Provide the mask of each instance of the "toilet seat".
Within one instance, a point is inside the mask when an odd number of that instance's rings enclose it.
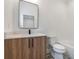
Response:
[[[65,47],[60,44],[54,44],[53,46],[53,50],[58,53],[64,53],[65,51]]]

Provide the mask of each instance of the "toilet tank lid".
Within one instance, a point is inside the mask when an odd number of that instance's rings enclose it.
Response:
[[[59,44],[55,44],[54,43],[53,48],[61,49],[65,49],[65,47],[63,45]]]

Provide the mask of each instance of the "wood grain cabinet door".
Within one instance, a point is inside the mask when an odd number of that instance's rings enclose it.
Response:
[[[28,39],[24,38],[10,39],[5,39],[4,43],[5,55],[5,59],[46,59],[46,39],[47,41],[46,37],[34,37],[32,38],[26,38]]]
[[[4,41],[5,55],[5,59],[29,59],[29,47],[28,49],[29,46],[28,39],[7,39]]]
[[[33,54],[32,52],[33,58],[31,59],[46,59],[46,37],[35,37],[37,38],[33,38],[33,46],[32,50],[33,48]]]

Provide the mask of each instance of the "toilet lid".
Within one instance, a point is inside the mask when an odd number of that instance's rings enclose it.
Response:
[[[53,48],[61,49],[65,49],[65,47],[59,44],[55,44],[54,43]]]

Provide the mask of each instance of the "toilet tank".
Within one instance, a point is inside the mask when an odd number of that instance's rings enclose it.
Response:
[[[48,41],[50,45],[52,45],[53,47],[53,45],[57,40],[56,35],[51,35],[53,36],[49,35],[48,37],[49,41]]]

